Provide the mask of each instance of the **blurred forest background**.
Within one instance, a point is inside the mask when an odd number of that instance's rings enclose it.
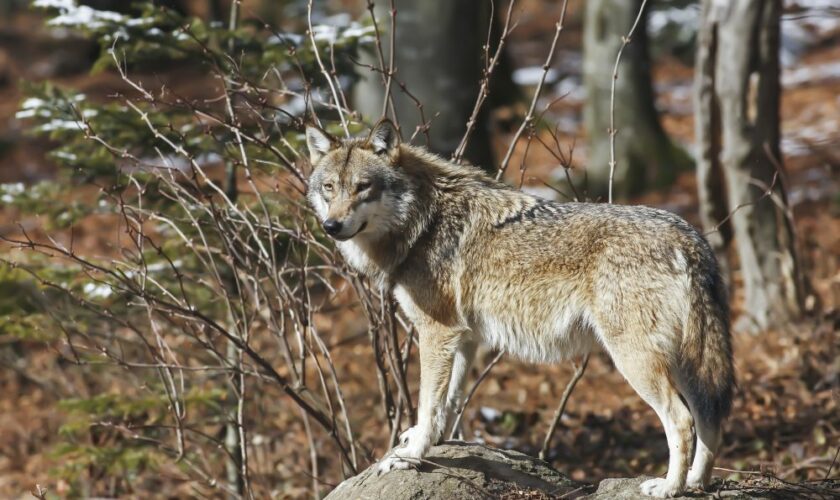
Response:
[[[229,0],[0,0],[0,498],[83,496],[317,498],[385,453],[413,418],[418,379],[416,337],[388,296],[347,269],[302,199],[309,170],[302,145],[303,119],[316,117],[335,135],[363,133],[383,115],[398,122],[403,139],[484,168],[514,185],[547,198],[645,204],[672,210],[702,229],[717,252],[730,285],[739,386],[716,474],[734,488],[754,481],[800,495],[827,497],[838,493],[840,430],[840,7],[832,0],[761,1],[489,0],[371,1]],[[653,412],[638,398],[603,354],[595,354],[569,402],[545,458],[576,480],[663,473],[667,462],[666,438]],[[531,366],[488,351],[474,369],[473,379],[490,367],[462,416],[466,438],[537,454],[574,366]]]

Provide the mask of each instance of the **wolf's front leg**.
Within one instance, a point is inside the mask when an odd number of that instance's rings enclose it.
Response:
[[[421,376],[417,425],[411,428],[401,436],[402,445],[394,449],[391,454],[382,460],[379,465],[379,471],[384,472],[396,469],[404,469],[418,465],[429,449],[441,436],[446,425],[446,398],[451,377],[454,358],[459,345],[460,332],[438,325],[433,327],[419,328],[420,360]]]
[[[465,384],[469,370],[474,360],[477,348],[477,344],[474,340],[465,338],[460,342],[454,358],[453,367],[446,400],[446,406],[445,425],[443,434],[440,439],[443,440],[452,438],[454,433],[460,433],[460,429],[454,429],[455,422],[460,412],[464,395]]]

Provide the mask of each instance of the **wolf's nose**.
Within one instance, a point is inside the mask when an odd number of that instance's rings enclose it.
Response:
[[[328,219],[323,222],[323,226],[325,230],[329,235],[333,236],[337,234],[341,231],[342,227],[342,223],[334,219]]]

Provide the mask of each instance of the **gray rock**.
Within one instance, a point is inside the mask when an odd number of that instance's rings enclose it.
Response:
[[[651,500],[649,496],[642,495],[640,491],[640,485],[651,477],[643,477],[634,478],[610,478],[602,480],[594,493],[584,497],[587,500]],[[779,497],[773,497],[765,496],[766,491],[758,488],[741,488],[725,489],[721,487],[721,482],[714,483],[708,493],[694,492],[689,492],[677,499],[703,499],[724,498],[732,500],[779,498],[790,498],[785,496]],[[788,492],[780,492],[786,495]]]
[[[399,470],[379,475],[375,464],[358,475],[343,482],[325,498],[332,500],[433,500],[467,500],[493,498],[505,500],[517,499],[538,500],[557,498],[574,498],[592,500],[620,500],[651,499],[640,493],[639,485],[650,477],[603,479],[597,487],[571,480],[543,461],[516,451],[500,450],[474,443],[449,442],[432,448],[419,470]],[[770,500],[807,497],[828,498],[840,492],[840,482],[829,482],[802,484],[781,481],[775,478],[752,475],[738,482],[715,480],[708,493],[691,491],[678,498],[689,499],[723,498],[732,500],[753,499],[766,499]]]
[[[500,450],[473,443],[450,443],[433,447],[419,470],[400,470],[378,475],[375,464],[358,475],[343,482],[325,498],[332,500],[354,500],[395,499],[430,500],[434,499],[459,500],[493,498],[513,498],[546,499],[571,493],[571,499],[586,486],[564,476],[539,459],[514,451]]]

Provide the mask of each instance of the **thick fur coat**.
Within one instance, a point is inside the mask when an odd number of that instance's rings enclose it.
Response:
[[[383,286],[392,288],[398,303],[419,332],[421,373],[418,422],[402,436],[402,444],[379,463],[382,471],[414,465],[446,433],[459,406],[465,378],[478,344],[487,344],[518,358],[535,362],[556,362],[586,353],[599,343],[638,394],[652,407],[663,422],[670,453],[668,476],[644,482],[641,492],[658,497],[676,496],[688,487],[706,487],[721,439],[721,422],[729,413],[734,382],[726,293],[712,251],[702,235],[675,214],[648,207],[584,203],[555,203],[517,191],[472,167],[453,164],[419,148],[399,144],[394,131],[386,121],[364,139],[336,140],[314,127],[306,131],[313,168],[307,197],[350,265]]]

